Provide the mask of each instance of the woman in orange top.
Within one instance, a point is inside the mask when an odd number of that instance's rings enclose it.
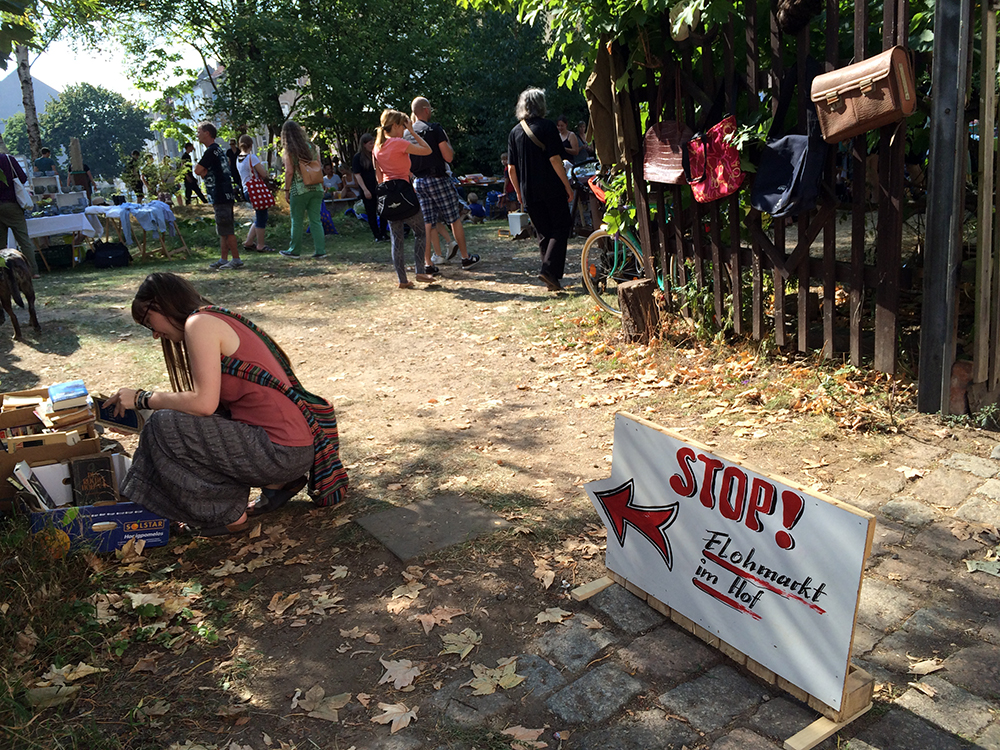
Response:
[[[382,113],[373,153],[377,180],[381,184],[391,180],[403,180],[410,182],[410,155],[429,155],[433,149],[413,130],[410,118],[402,112],[387,109]],[[411,214],[401,218],[389,220],[393,263],[397,273],[400,289],[413,288],[413,283],[408,281],[403,256],[404,225],[409,225],[414,238],[415,273],[417,281],[428,283],[434,281],[434,276],[427,274],[425,267],[425,245],[426,235],[423,217],[418,203]],[[412,140],[403,137],[408,132]]]

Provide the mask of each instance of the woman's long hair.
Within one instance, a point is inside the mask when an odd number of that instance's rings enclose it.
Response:
[[[314,157],[313,149],[301,127],[295,121],[289,120],[283,124],[281,132],[282,151],[291,158],[294,166],[303,161],[312,161]]]
[[[358,154],[361,166],[365,170],[372,170],[374,167],[371,154],[366,147],[367,144],[374,141],[374,137],[369,133],[364,133],[360,139]]]
[[[407,116],[403,113],[399,111],[390,109],[385,109],[381,115],[380,122],[380,126],[377,131],[376,142],[376,147],[381,148],[389,137],[389,131],[398,124],[404,124]]]
[[[213,303],[198,292],[192,284],[185,279],[172,273],[156,272],[147,276],[138,289],[131,307],[132,318],[141,325],[150,310],[161,313],[182,330],[188,317],[200,308]],[[186,391],[194,389],[184,343],[161,338],[161,344],[172,388],[176,391]]]

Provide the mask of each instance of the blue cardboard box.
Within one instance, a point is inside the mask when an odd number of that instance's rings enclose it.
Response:
[[[72,548],[88,547],[101,552],[111,552],[122,547],[131,539],[143,539],[147,547],[162,546],[169,542],[169,522],[133,502],[120,502],[116,504],[60,507],[46,512],[30,512],[31,530],[36,533],[48,527],[65,532],[69,538]]]

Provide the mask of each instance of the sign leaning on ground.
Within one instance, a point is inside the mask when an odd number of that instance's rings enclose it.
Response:
[[[646,420],[622,413],[616,415],[611,477],[584,486],[608,529],[607,568],[836,711],[842,707],[862,575],[874,528],[873,516],[829,497],[809,493],[792,483],[760,474]]]

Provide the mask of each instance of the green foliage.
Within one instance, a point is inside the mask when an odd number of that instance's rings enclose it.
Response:
[[[5,125],[3,133],[3,137],[9,152],[13,154],[30,154],[30,148],[27,129],[25,121],[25,116],[23,111],[14,114],[5,121]]]
[[[46,141],[55,153],[62,147],[68,152],[71,137],[79,138],[83,158],[95,176],[111,177],[120,174],[124,165],[122,155],[142,146],[152,135],[146,114],[137,106],[129,102],[121,95],[99,86],[84,83],[68,87],[58,98],[51,101],[39,122],[46,135]]]
[[[459,6],[452,0],[375,4],[362,0],[340,0],[332,10],[305,9],[300,0],[268,0],[235,7],[224,3],[171,2],[151,0],[126,18],[125,49],[138,60],[131,77],[155,91],[164,79],[181,76],[185,83],[167,88],[154,108],[158,120],[153,127],[168,136],[187,141],[194,134],[184,129],[199,107],[221,115],[223,127],[237,133],[263,124],[274,139],[286,117],[278,98],[290,105],[288,115],[316,135],[316,141],[334,146],[346,162],[354,155],[360,135],[374,130],[381,110],[387,107],[407,111],[414,96],[428,96],[457,153],[453,171],[495,173],[511,127],[517,94],[529,85],[548,89],[551,113],[565,113],[574,121],[585,118],[585,102],[580,94],[558,89],[559,65],[546,58],[545,28],[519,25],[511,11],[477,10]],[[197,71],[183,71],[164,45],[181,40],[191,43],[206,60],[218,61],[226,72],[215,80],[214,100],[197,102],[192,94]]]

